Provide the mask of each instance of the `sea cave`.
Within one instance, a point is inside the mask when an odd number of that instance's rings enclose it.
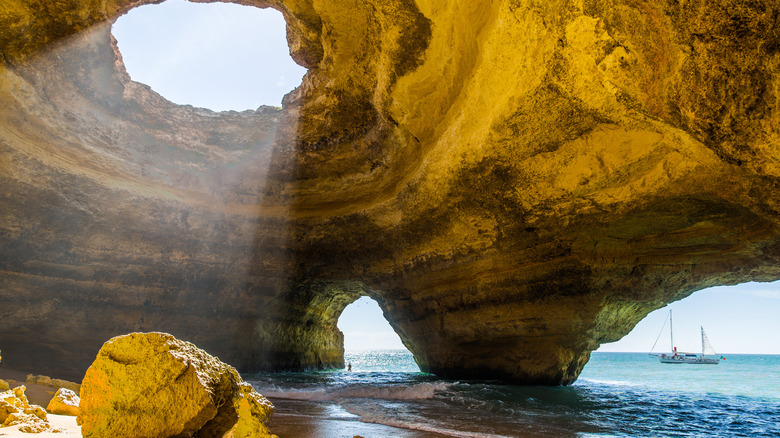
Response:
[[[110,28],[117,17],[153,0],[61,1],[6,0],[0,10],[0,337],[4,365],[79,380],[106,339],[125,333],[159,331],[190,341],[244,372],[324,369],[344,366],[343,337],[336,324],[345,307],[364,295],[374,299],[422,371],[453,379],[496,379],[523,384],[566,385],[576,380],[592,351],[625,335],[649,312],[710,286],[780,280],[780,40],[777,5],[771,1],[693,0],[687,2],[599,1],[571,2],[510,1],[440,2],[425,0],[241,0],[234,3],[278,10],[286,20],[290,56],[308,71],[298,87],[285,96],[281,106],[222,112],[172,103],[128,76]]]

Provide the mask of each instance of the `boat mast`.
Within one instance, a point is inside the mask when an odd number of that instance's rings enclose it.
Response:
[[[671,348],[673,353],[675,351],[674,348],[673,334],[672,317],[672,312],[671,308],[669,312],[670,332]]]

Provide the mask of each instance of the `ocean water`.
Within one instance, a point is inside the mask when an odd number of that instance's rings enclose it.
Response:
[[[287,373],[244,376],[257,390],[275,403],[297,403],[297,412],[324,420],[338,420],[342,425],[352,422],[390,426],[422,434],[408,436],[498,437],[596,437],[619,436],[642,437],[780,437],[780,355],[729,355],[718,365],[661,364],[655,358],[643,353],[595,353],[574,385],[567,387],[523,387],[488,381],[473,382],[446,380],[420,373],[409,352],[394,350],[347,352],[344,359],[352,364],[352,372],[341,370],[306,373]]]

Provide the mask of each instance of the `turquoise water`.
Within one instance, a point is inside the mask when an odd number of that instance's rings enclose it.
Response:
[[[659,436],[780,437],[780,355],[730,355],[718,365],[659,364],[657,359],[646,354],[622,353],[595,353],[576,383],[569,387],[521,387],[488,381],[472,382],[445,380],[420,373],[409,353],[405,351],[348,352],[344,359],[352,364],[352,373],[341,370],[324,372],[269,374],[245,377],[263,394],[276,403],[294,400],[298,403],[316,404],[322,418],[378,424],[455,437],[594,437],[609,436],[654,437]]]

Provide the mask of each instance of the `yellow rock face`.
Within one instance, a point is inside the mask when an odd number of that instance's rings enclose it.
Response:
[[[244,383],[234,369],[189,343],[180,341],[170,335],[161,333],[133,334],[117,337],[106,342],[82,381],[80,411],[78,419],[84,437],[152,437],[159,438],[195,434],[219,437],[229,432],[237,422],[254,422],[263,427],[252,437],[270,437],[266,426],[274,407]],[[255,402],[251,411],[244,408],[249,397]],[[260,415],[257,419],[240,419],[242,415]]]
[[[241,0],[242,4],[277,7],[286,17],[291,55],[309,70],[301,86],[285,98],[284,108],[224,114],[175,105],[129,79],[109,35],[110,20],[141,1],[46,2],[15,0],[0,5],[0,201],[2,308],[0,326],[6,363],[78,379],[105,338],[132,331],[164,331],[183,335],[244,371],[313,369],[343,366],[343,339],[335,324],[343,308],[363,294],[374,297],[423,370],[454,378],[499,378],[521,383],[566,384],[573,381],[598,345],[619,339],[650,311],[709,286],[780,279],[780,57],[776,1],[696,0],[677,2],[520,0],[452,2],[425,0]],[[53,339],[30,344],[44,321]]]
[[[51,377],[39,375],[33,375],[31,374],[26,376],[25,382],[28,384],[35,384],[47,386],[60,390],[62,388],[67,389],[74,393],[75,396],[80,390],[80,385],[76,383],[60,379],[52,379]]]
[[[30,433],[35,433],[51,431],[58,431],[51,427],[47,420],[47,413],[43,408],[37,405],[30,405],[25,394],[25,386],[19,386],[11,390],[0,393],[0,427],[6,427],[20,425],[19,431]]]
[[[236,424],[226,436],[226,438],[260,438],[270,436],[268,427],[274,408],[272,404],[266,399],[260,395],[248,384],[240,382],[239,387],[240,396],[237,400],[236,404],[236,408],[238,415],[238,420]]]
[[[49,403],[46,409],[47,412],[52,414],[74,416],[78,416],[80,411],[79,410],[80,399],[73,390],[63,388],[59,388]]]

